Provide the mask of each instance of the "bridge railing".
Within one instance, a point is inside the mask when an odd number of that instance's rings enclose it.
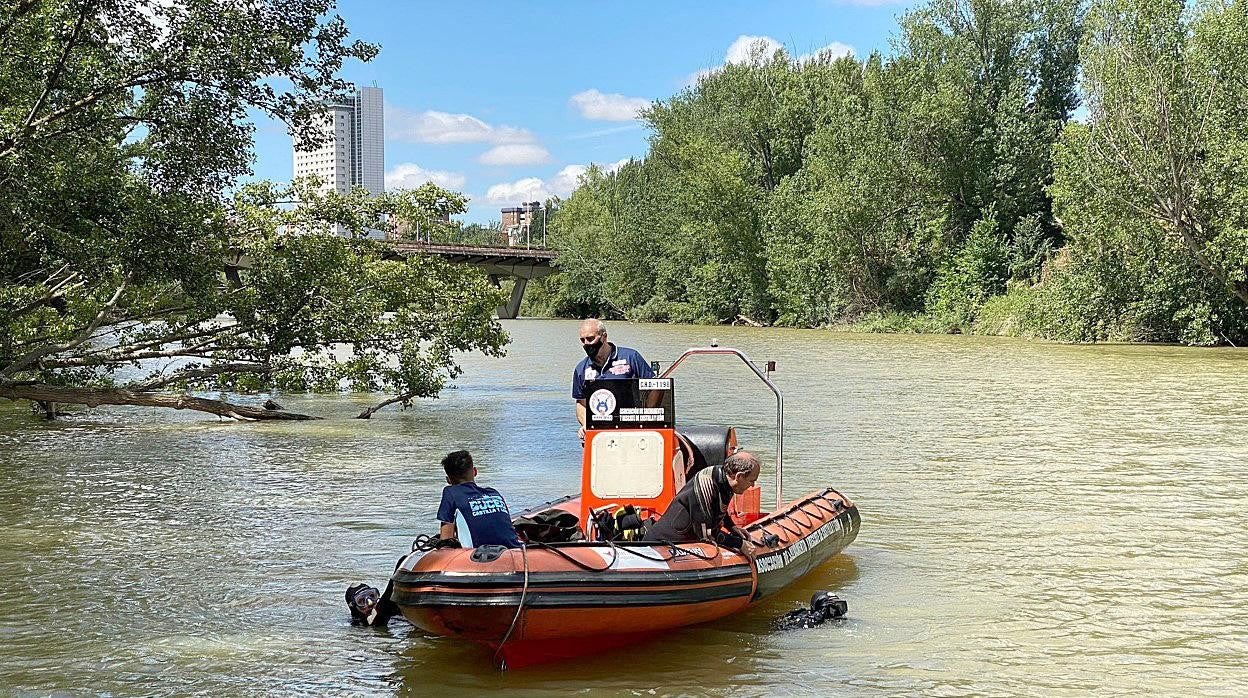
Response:
[[[520,249],[547,249],[545,242],[541,237],[526,239],[512,240],[504,231],[477,231],[467,232],[453,228],[438,226],[428,226],[418,230],[413,230],[402,236],[393,239],[398,242],[402,242],[480,247],[490,247]]]

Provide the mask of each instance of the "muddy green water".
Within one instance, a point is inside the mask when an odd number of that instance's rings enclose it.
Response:
[[[789,497],[830,484],[858,500],[864,522],[857,542],[821,570],[747,613],[626,651],[571,663],[498,674],[483,651],[394,622],[387,631],[349,626],[341,592],[353,580],[381,585],[414,534],[431,531],[442,479],[436,460],[450,448],[476,451],[483,481],[500,489],[515,509],[576,489],[580,454],[568,385],[579,351],[572,322],[530,320],[507,323],[514,339],[506,359],[468,358],[456,388],[411,410],[353,421],[365,397],[282,397],[288,407],[326,415],[326,421],[298,424],[237,424],[198,414],[113,408],[82,412],[54,424],[35,421],[20,407],[0,403],[0,687],[5,694],[222,695],[470,695],[486,691],[717,695],[1057,695],[1248,694],[1248,352],[1129,346],[1078,347],[959,337],[861,336],[820,332],[614,324],[611,338],[661,360],[715,337],[760,359],[775,359],[788,404],[786,490]],[[678,372],[678,413],[685,422],[737,424],[745,443],[769,456],[773,448],[769,396],[742,368],[718,359]],[[774,633],[769,620],[826,587],[849,599],[850,620],[805,631]]]

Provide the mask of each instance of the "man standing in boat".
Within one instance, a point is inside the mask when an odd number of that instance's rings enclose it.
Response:
[[[607,331],[600,319],[590,318],[582,321],[579,326],[579,337],[581,345],[587,356],[577,364],[572,377],[572,396],[576,403],[576,414],[580,425],[578,436],[584,440],[586,417],[586,409],[583,403],[585,382],[589,380],[616,379],[639,379],[652,378],[654,374],[648,362],[635,350],[625,347],[621,347],[607,341]]]
[[[678,492],[659,520],[647,530],[643,540],[683,543],[711,540],[725,547],[737,549],[751,558],[755,553],[755,547],[746,532],[734,524],[728,513],[728,506],[734,494],[742,494],[756,483],[762,466],[757,457],[747,451],[739,451],[726,459],[723,464],[702,469]]]

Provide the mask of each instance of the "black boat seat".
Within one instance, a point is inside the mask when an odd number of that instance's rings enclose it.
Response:
[[[693,461],[686,465],[685,476],[687,480],[704,468],[722,464],[726,458],[737,450],[737,439],[734,427],[685,427],[678,430],[678,434],[691,451]]]

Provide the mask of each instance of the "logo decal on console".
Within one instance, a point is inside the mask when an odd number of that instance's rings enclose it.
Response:
[[[597,389],[591,396],[589,402],[591,411],[598,417],[605,417],[612,414],[615,410],[616,406],[616,399],[614,395],[610,390],[604,389]]]

